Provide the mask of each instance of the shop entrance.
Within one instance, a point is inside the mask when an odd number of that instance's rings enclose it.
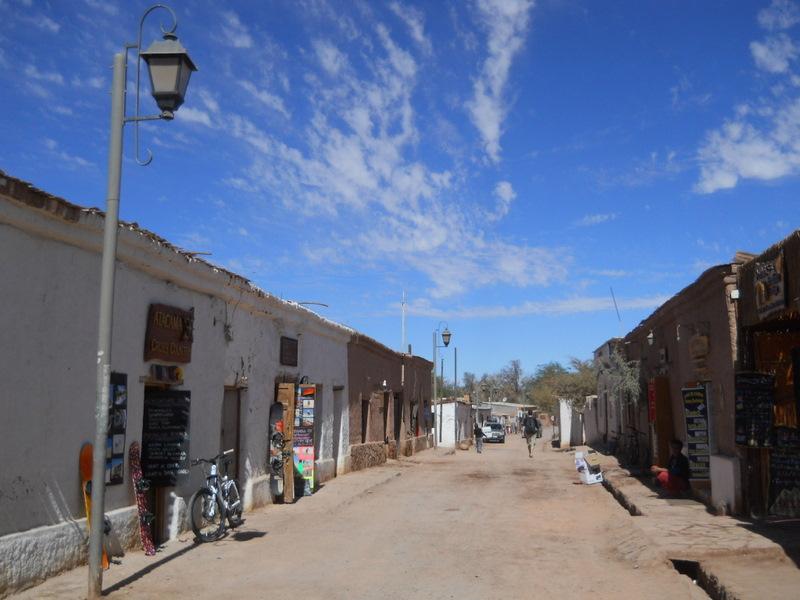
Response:
[[[142,429],[142,451],[141,455],[143,478],[149,482],[148,498],[149,510],[152,515],[152,531],[155,545],[159,545],[169,539],[172,506],[171,492],[175,486],[182,482],[188,473],[189,465],[188,454],[191,393],[187,390],[175,390],[165,386],[145,386]]]
[[[230,449],[234,450],[233,460],[228,467],[228,473],[229,477],[238,479],[239,474],[240,454],[239,450],[240,446],[240,433],[239,429],[241,410],[241,391],[236,388],[226,388],[224,392],[222,407],[220,437],[220,451],[224,451]]]
[[[333,388],[333,451],[334,467],[336,474],[338,474],[339,458],[340,457],[342,433],[342,419],[343,413],[346,409],[343,403],[344,398],[343,393],[343,389],[340,385]]]

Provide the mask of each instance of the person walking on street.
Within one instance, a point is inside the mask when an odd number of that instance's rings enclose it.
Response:
[[[533,415],[533,410],[529,410],[523,424],[523,430],[526,441],[529,454],[529,457],[532,457],[532,453],[535,446],[535,439],[540,429],[540,425],[537,419]]]
[[[474,435],[477,453],[481,453],[483,445],[483,439],[485,435],[482,429],[476,421],[474,425]]]

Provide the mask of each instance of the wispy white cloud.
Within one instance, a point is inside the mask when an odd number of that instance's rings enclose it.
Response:
[[[60,85],[64,85],[64,79],[61,73],[41,71],[33,64],[27,64],[24,70],[24,74],[30,79],[50,83],[54,83]]]
[[[28,23],[32,24],[36,28],[49,33],[59,33],[61,27],[59,23],[47,16],[42,14],[38,14],[28,17],[24,17],[23,20]]]
[[[313,45],[318,61],[328,75],[334,76],[338,75],[341,70],[347,66],[347,60],[344,54],[330,42],[325,40],[314,40]]]
[[[179,122],[185,122],[199,124],[209,127],[213,127],[211,117],[208,112],[197,108],[183,106],[176,114],[176,120]]]
[[[650,185],[657,181],[668,178],[673,177],[687,168],[685,161],[680,160],[674,150],[653,151],[645,158],[641,158],[624,171],[620,172],[607,169],[584,169],[596,178],[598,185],[605,187],[612,187],[621,186],[635,188]]]
[[[773,0],[769,7],[762,9],[758,14],[758,21],[761,26],[768,30],[779,30],[791,28],[800,21],[800,10],[796,4],[789,0]]]
[[[756,64],[760,68],[771,73],[784,73],[788,71],[791,61],[795,59],[799,51],[787,34],[783,33],[768,37],[762,42],[754,41],[750,43],[750,50]]]
[[[597,225],[617,219],[617,214],[613,213],[606,213],[604,214],[592,214],[586,215],[574,223],[575,226],[582,227],[587,227]]]
[[[507,215],[510,210],[512,202],[516,198],[516,194],[511,183],[507,181],[499,181],[494,188],[494,195],[496,200],[496,204],[494,211],[487,213],[487,218],[492,221],[496,221],[501,219]]]
[[[632,273],[628,271],[620,269],[601,269],[597,270],[590,270],[591,274],[601,277],[619,278],[628,277],[632,275]]]
[[[530,0],[479,0],[477,5],[480,20],[487,30],[488,36],[487,44],[488,54],[484,62],[479,76],[474,83],[473,96],[466,104],[471,120],[480,133],[486,153],[492,162],[499,162],[501,149],[500,141],[503,123],[508,109],[504,95],[506,85],[514,56],[523,48],[528,29],[530,9],[534,3]]]
[[[51,106],[51,110],[57,114],[66,116],[70,116],[74,114],[74,111],[68,106],[56,104]]]
[[[81,157],[69,153],[61,149],[58,142],[50,138],[44,138],[43,141],[44,145],[51,154],[61,160],[64,166],[70,169],[79,168],[94,168],[95,164]]]
[[[221,32],[225,43],[235,48],[249,48],[253,47],[254,43],[252,36],[246,26],[242,23],[237,14],[231,11],[223,11],[221,14]]]
[[[113,2],[109,0],[84,0],[85,4],[91,8],[95,10],[103,12],[110,16],[115,16],[119,13],[119,9],[117,5]]]
[[[529,301],[509,306],[481,306],[458,308],[440,308],[425,300],[418,300],[409,304],[407,310],[410,315],[439,319],[515,318],[534,315],[563,316],[586,313],[610,312],[615,310],[613,300],[609,297],[581,296],[543,301]],[[651,309],[661,305],[670,298],[665,295],[649,296],[617,299],[618,309],[636,310]]]
[[[486,229],[485,213],[476,206],[465,206],[450,170],[435,169],[416,157],[415,148],[419,138],[412,101],[419,70],[414,57],[397,43],[385,26],[379,23],[360,41],[371,49],[366,67],[358,70],[351,68],[345,55],[329,41],[315,40],[310,44],[321,73],[306,76],[311,117],[305,124],[298,120],[302,141],[294,145],[270,132],[254,120],[238,114],[223,114],[224,129],[247,146],[252,160],[245,170],[226,179],[227,185],[258,197],[277,200],[290,210],[313,217],[317,223],[335,217],[340,236],[307,242],[305,257],[316,262],[329,261],[339,265],[344,259],[362,264],[391,264],[424,274],[431,283],[430,295],[439,298],[451,296],[482,286],[501,283],[525,287],[562,281],[572,260],[568,252],[496,239]],[[510,182],[501,182],[495,197],[501,212],[507,210],[515,194]]]
[[[705,106],[710,102],[712,97],[711,93],[705,92],[697,92],[694,87],[688,76],[680,72],[677,83],[670,88],[671,103],[674,110],[679,111],[689,106]]]
[[[735,187],[741,179],[752,179],[766,181],[777,179],[798,172],[800,165],[800,99],[792,99],[774,107],[771,115],[764,119],[752,114],[750,110],[742,110],[719,129],[708,132],[698,152],[700,167],[700,178],[694,188],[697,192],[706,194]]]
[[[431,43],[424,31],[424,26],[425,22],[424,15],[421,11],[413,7],[401,4],[397,2],[392,2],[389,6],[392,12],[405,23],[409,30],[410,36],[425,53],[430,53],[432,48]]]
[[[101,77],[93,77],[81,78],[76,76],[71,79],[71,85],[74,87],[83,88],[102,89],[105,84],[105,79]]]
[[[757,66],[768,73],[782,77],[772,88],[772,97],[760,96],[757,100],[739,105],[734,112],[721,126],[706,133],[697,153],[700,175],[694,187],[696,192],[706,194],[733,188],[743,179],[769,181],[800,173],[800,98],[797,94],[798,77],[791,72],[791,64],[798,56],[798,47],[785,32],[773,33],[763,42],[752,42],[750,48]],[[778,0],[773,0],[772,4],[758,13],[759,25],[771,31],[787,29],[800,22],[800,11],[794,3]]]
[[[290,114],[283,101],[280,97],[258,87],[252,82],[247,80],[243,80],[238,83],[251,97],[271,109],[281,114],[287,118],[290,118]]]

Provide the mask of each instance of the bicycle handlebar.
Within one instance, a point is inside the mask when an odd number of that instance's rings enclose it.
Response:
[[[201,463],[214,464],[220,459],[224,457],[234,453],[234,449],[228,449],[209,459],[200,458],[196,458],[191,461],[191,465],[194,466],[201,464]]]

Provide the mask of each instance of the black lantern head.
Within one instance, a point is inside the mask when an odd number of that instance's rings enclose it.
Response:
[[[162,111],[162,117],[169,119],[173,118],[173,113],[182,105],[191,73],[197,69],[186,50],[181,44],[174,33],[165,33],[163,41],[155,42],[145,51],[140,53],[141,58],[147,63],[150,76],[152,94],[157,104]]]
[[[441,335],[442,335],[442,340],[446,348],[448,346],[452,335],[448,328],[445,328]]]

